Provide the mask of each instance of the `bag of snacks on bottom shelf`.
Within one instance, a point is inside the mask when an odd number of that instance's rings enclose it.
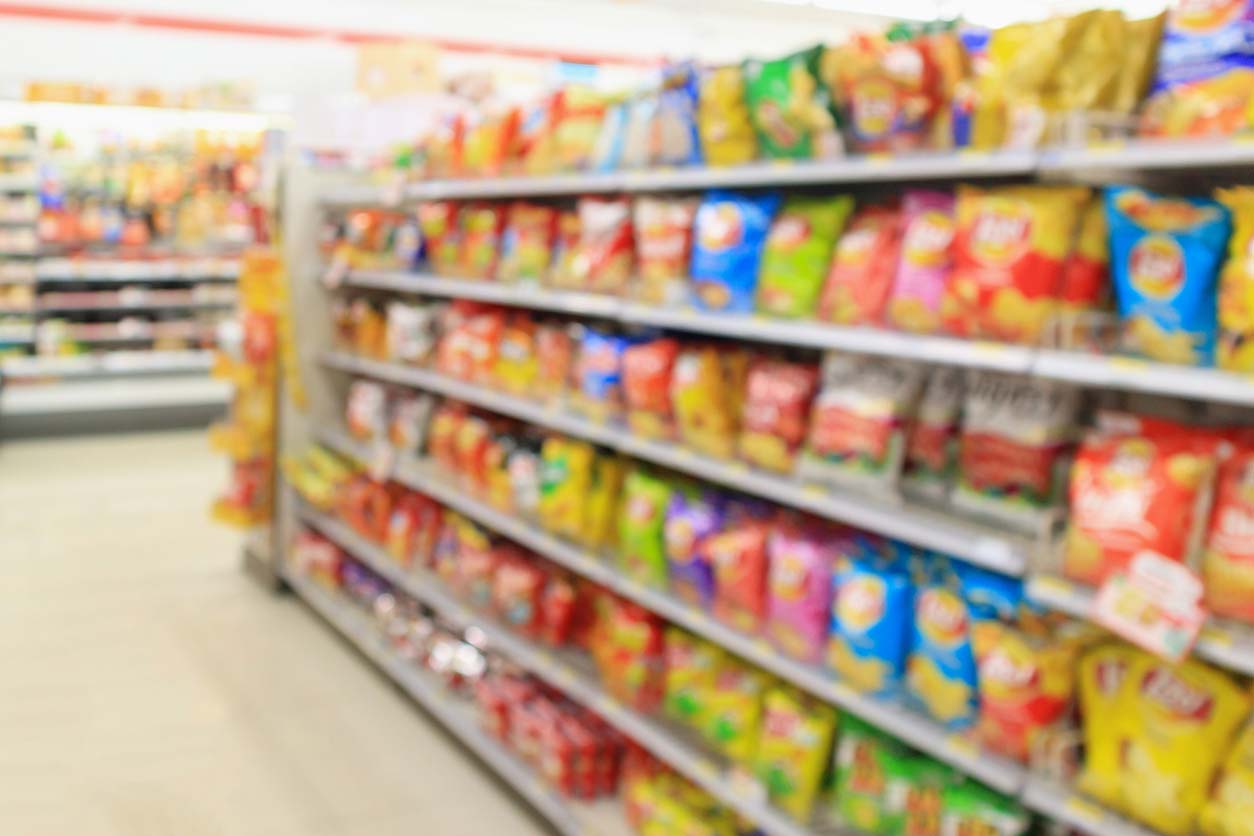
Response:
[[[715,190],[706,194],[696,214],[691,265],[693,304],[703,310],[748,313],[753,312],[760,264],[771,221],[780,203],[779,195],[771,192],[750,195]]]
[[[894,818],[889,811],[894,796],[889,780],[898,761],[908,756],[904,747],[894,739],[873,726],[847,714],[840,717],[833,760],[833,794],[837,819],[844,825],[864,833],[886,836],[895,832],[892,828]]]
[[[670,716],[695,729],[704,729],[708,719],[709,702],[714,690],[719,667],[726,663],[725,654],[718,646],[694,636],[681,628],[668,626],[665,635],[665,653],[666,663],[664,709]]]
[[[1065,450],[1071,438],[1080,393],[1071,387],[1046,381],[982,372],[969,375],[960,444],[959,479],[952,496],[955,506],[998,518],[1025,530],[1036,531],[1044,513],[1059,505],[1066,485]]]
[[[828,531],[821,527],[802,523],[791,523],[778,525],[769,536],[767,544],[768,566],[767,593],[768,599],[766,632],[777,648],[793,658],[808,662],[818,662],[822,658],[826,643],[832,592],[832,574],[835,554],[828,542]]]
[[[922,383],[922,366],[895,359],[828,352],[825,356],[822,369],[822,387],[814,402],[806,446],[799,469],[804,477],[823,482],[860,484],[887,491],[894,490],[904,461],[907,422],[914,409]]]
[[[664,530],[664,542],[667,561],[667,574],[671,591],[686,601],[705,609],[712,603],[715,591],[714,570],[705,547],[705,540],[720,531],[724,524],[723,498],[713,491],[704,489],[685,489],[681,487],[674,491],[667,509]]]
[[[1216,490],[1202,557],[1202,573],[1207,607],[1213,615],[1254,623],[1254,489],[1254,450],[1244,446],[1222,462],[1219,467]]]
[[[541,524],[549,531],[576,541],[583,531],[585,503],[590,491],[595,451],[589,443],[551,435],[542,443],[539,511]]]
[[[549,269],[556,231],[558,214],[556,209],[550,206],[517,201],[509,206],[508,217],[501,244],[501,255],[496,278],[503,282],[540,282]]]
[[[740,432],[737,447],[740,458],[753,465],[777,472],[791,472],[798,451],[805,439],[806,427],[818,379],[818,369],[813,365],[759,357],[750,364],[745,386],[745,399],[742,407]]]
[[[631,346],[624,351],[622,361],[622,385],[628,423],[633,433],[648,438],[670,437],[673,433],[673,425],[670,393],[672,373],[680,350],[680,342],[668,337],[651,340]]]
[[[941,835],[946,836],[963,836],[967,834],[980,834],[984,836],[1025,836],[1032,823],[1031,816],[1016,800],[991,790],[971,779],[964,779],[946,787],[942,794]]]
[[[670,393],[677,433],[684,444],[703,454],[724,459],[731,458],[735,452],[744,382],[748,366],[748,356],[744,351],[717,346],[708,345],[685,348],[676,359],[671,378]]]
[[[1217,190],[1216,198],[1230,210],[1233,221],[1233,230],[1228,243],[1227,257],[1219,278],[1217,319],[1219,328],[1216,363],[1220,368],[1242,372],[1254,372],[1254,189],[1244,187]]]
[[[965,388],[965,375],[962,369],[952,367],[931,367],[922,396],[909,427],[904,466],[904,479],[911,489],[928,496],[939,497],[946,494],[955,476],[958,462],[961,412]]]
[[[772,222],[763,253],[758,279],[756,308],[760,313],[789,318],[814,316],[835,242],[853,207],[853,198],[848,196],[833,197],[793,197],[786,199],[779,213]]]
[[[954,229],[954,198],[949,193],[921,190],[909,190],[904,195],[901,212],[901,242],[887,310],[889,323],[899,329],[916,333],[933,333],[940,330],[942,299],[952,266]]]
[[[758,144],[745,97],[744,78],[741,66],[724,66],[705,71],[700,77],[697,117],[702,156],[709,165],[718,167],[746,163],[756,159]]]
[[[764,672],[725,654],[715,673],[714,686],[707,700],[704,734],[717,750],[733,762],[743,766],[751,765],[760,738],[763,696],[771,681]]]
[[[1120,807],[1120,775],[1126,726],[1129,720],[1128,709],[1123,700],[1125,679],[1130,675],[1133,662],[1142,652],[1118,641],[1110,641],[1096,646],[1083,654],[1078,663],[1077,685],[1085,748],[1085,761],[1076,783],[1080,790],[1108,806]]]
[[[799,821],[808,820],[818,794],[834,731],[836,712],[830,707],[788,686],[777,686],[766,692],[763,705],[762,729],[756,757],[756,772],[767,789],[771,802]]]
[[[637,468],[627,476],[622,489],[622,503],[619,518],[619,561],[625,573],[637,580],[657,586],[665,586],[667,580],[664,538],[663,534],[667,510],[674,490],[670,482],[643,469]]]
[[[1203,199],[1165,198],[1134,187],[1117,187],[1106,191],[1107,218],[1110,230],[1111,262],[1117,306],[1122,325],[1124,348],[1157,361],[1204,366],[1213,365],[1217,327],[1216,280],[1230,228],[1229,212],[1221,204]]]
[[[1223,765],[1222,773],[1212,789],[1199,817],[1198,830],[1205,836],[1249,836],[1254,830],[1254,723],[1247,721]]]
[[[633,217],[636,236],[637,278],[634,297],[645,304],[664,306],[675,306],[687,301],[689,268],[691,260],[694,221],[698,202],[692,198],[662,198],[642,196],[635,200]]]
[[[900,559],[888,557],[880,553],[881,545],[866,534],[847,534],[833,580],[834,592],[831,616],[831,638],[829,642],[829,663],[842,680],[858,691],[885,698],[895,697],[900,693],[912,640],[914,613],[914,589],[907,567]]]
[[[1090,200],[1081,214],[1073,248],[1064,266],[1059,295],[1061,314],[1074,315],[1102,308],[1109,298],[1110,262],[1105,207],[1099,195]],[[1064,337],[1063,347],[1070,347]]]
[[[902,213],[896,206],[871,205],[858,208],[837,241],[821,292],[818,315],[821,320],[848,325],[868,324],[877,325],[883,321],[899,256],[902,227]]]
[[[744,67],[745,97],[764,158],[773,159],[828,159],[840,156],[844,149],[832,110],[831,95],[817,73],[823,47],[816,47],[771,61],[746,60]]]

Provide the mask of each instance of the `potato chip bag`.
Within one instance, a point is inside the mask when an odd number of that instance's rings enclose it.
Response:
[[[954,367],[933,367],[927,371],[927,381],[908,430],[903,477],[911,489],[932,497],[944,496],[955,477],[959,455],[960,419],[965,387],[965,375],[962,369]]]
[[[1140,651],[1122,642],[1112,641],[1097,646],[1084,653],[1079,660],[1077,685],[1085,746],[1085,763],[1076,783],[1080,790],[1109,806],[1118,806],[1120,802],[1120,774],[1126,727],[1130,718],[1123,700],[1124,684],[1131,672],[1134,661],[1144,654]]]
[[[757,288],[757,310],[762,313],[783,317],[806,317],[814,314],[835,241],[853,207],[853,199],[848,196],[821,198],[797,196],[786,199],[779,213],[772,222],[763,253]]]
[[[623,402],[622,381],[623,358],[628,347],[632,344],[630,339],[610,332],[589,327],[584,330],[573,371],[574,379],[571,403],[576,410],[595,420],[605,420],[619,413]]]
[[[633,433],[649,438],[669,437],[673,431],[670,391],[673,369],[680,350],[680,343],[672,338],[660,338],[630,346],[622,354],[622,384],[628,424]]]
[[[427,259],[434,271],[440,275],[450,275],[456,272],[461,248],[461,229],[458,219],[460,208],[458,204],[450,201],[428,201],[418,204],[417,215],[420,229],[423,239]]]
[[[712,610],[715,616],[725,623],[744,632],[753,633],[759,630],[767,612],[767,574],[768,570],[767,539],[771,526],[764,520],[753,517],[730,522],[723,530],[705,538],[703,550],[714,571],[715,592]]]
[[[1254,450],[1247,448],[1239,450],[1220,464],[1216,490],[1202,558],[1202,575],[1205,587],[1205,598],[1208,609],[1217,616],[1234,618],[1246,622],[1254,622]]]
[[[641,468],[636,468],[628,474],[622,488],[622,502],[619,520],[619,541],[618,560],[625,573],[638,580],[658,586],[665,586],[667,578],[663,532],[667,508],[672,494],[672,487],[669,482]]]
[[[825,85],[818,77],[818,63],[823,48],[815,47],[780,59],[764,62],[753,60],[744,63],[745,98],[763,156],[772,159],[826,159],[840,156],[843,152],[843,145],[831,109],[831,97]]]
[[[720,752],[737,764],[748,766],[752,764],[761,734],[763,697],[772,680],[763,672],[726,654],[715,672],[713,689],[707,698],[705,736]]]
[[[553,207],[519,201],[510,205],[502,242],[500,262],[497,271],[497,279],[504,282],[539,282],[548,271],[555,237],[558,212]]]
[[[1074,245],[1064,267],[1059,297],[1063,310],[1072,313],[1100,308],[1109,295],[1109,254],[1105,208],[1101,200],[1096,198],[1089,201],[1081,214]]]
[[[952,266],[954,228],[953,197],[947,193],[921,190],[906,191],[902,204],[902,239],[888,307],[888,322],[895,327],[914,333],[931,333],[939,331],[942,299]]]
[[[809,819],[819,789],[834,730],[836,715],[834,709],[790,687],[777,686],[767,691],[764,698],[761,735],[755,760],[758,777],[766,787],[771,801],[798,821]]]
[[[544,323],[537,327],[535,337],[535,350],[537,373],[532,394],[541,400],[554,398],[565,393],[571,374],[574,358],[574,344],[569,330],[564,324],[552,323]]]
[[[585,501],[590,490],[595,452],[591,444],[552,435],[543,442],[541,450],[541,493],[539,509],[541,523],[548,530],[572,540],[578,540],[584,528]]]
[[[625,462],[616,455],[599,450],[593,460],[588,491],[585,497],[582,531],[575,541],[596,552],[610,547],[618,542],[618,514],[620,507],[620,495],[626,469]]]
[[[1123,346],[1131,352],[1163,362],[1208,366],[1213,364],[1217,325],[1215,296],[1216,278],[1230,229],[1229,213],[1221,204],[1204,199],[1164,198],[1139,188],[1119,187],[1106,191],[1107,218],[1110,229],[1111,261],[1117,306],[1123,329]]]
[[[1251,836],[1254,832],[1254,724],[1247,721],[1223,765],[1222,772],[1204,805],[1198,821],[1198,829],[1205,836]]]
[[[757,156],[757,139],[746,102],[742,68],[738,66],[722,66],[705,71],[700,78],[697,116],[702,156],[710,166],[727,166],[749,162]]]
[[[795,524],[781,525],[770,533],[767,543],[768,565],[767,593],[768,597],[767,635],[779,649],[791,657],[808,662],[817,662],[822,658],[827,639],[832,590],[832,574],[835,555],[828,541],[828,532],[818,525]]]
[[[973,833],[982,836],[1025,836],[1032,823],[1031,816],[1016,800],[996,792],[971,779],[965,779],[944,788],[942,800],[941,833],[945,836],[966,836]]]
[[[907,422],[915,407],[922,384],[922,368],[916,363],[889,358],[828,352],[823,360],[821,389],[814,402],[806,445],[799,468],[803,476],[822,482],[865,485],[884,490],[894,490],[904,461]]]
[[[607,99],[603,94],[590,86],[568,85],[558,91],[553,117],[552,138],[554,157],[557,169],[563,171],[579,171],[589,169],[607,105]]]
[[[527,396],[532,394],[538,372],[536,346],[537,323],[529,312],[515,310],[507,313],[496,352],[494,379],[497,386],[513,394]]]
[[[1012,186],[989,189],[960,187],[955,210],[954,267],[942,299],[942,321],[946,330],[958,336],[979,337],[1033,345],[1039,343],[1056,312],[1064,266],[1068,257],[1081,206],[1089,194],[1086,189],[1074,187],[1032,186]]]
[[[968,606],[952,573],[945,571],[918,586],[915,601],[915,617],[911,652],[907,662],[906,685],[908,702],[946,727],[953,729],[967,728],[976,720],[978,708],[977,667],[971,640],[971,618]]]
[[[571,265],[575,286],[593,292],[620,294],[625,291],[634,270],[633,232],[630,201],[626,198],[609,198],[583,197],[578,200],[579,228],[579,239]]]
[[[1220,368],[1243,372],[1254,372],[1254,189],[1236,187],[1217,191],[1216,198],[1231,211],[1233,222],[1233,230],[1228,243],[1227,256],[1219,278],[1218,303],[1218,317],[1219,333],[1216,354],[1216,363]]]
[[[696,214],[691,269],[693,285],[693,304],[703,310],[748,313],[753,311],[760,262],[772,219],[779,205],[779,195],[772,193],[751,195],[720,191],[711,191],[706,194]]]
[[[818,379],[818,370],[814,365],[760,357],[751,363],[746,380],[737,450],[741,459],[756,466],[779,472],[790,472],[793,468],[797,452],[805,440],[808,421]]]
[[[742,352],[722,350],[718,347],[707,345],[683,349],[676,359],[671,378],[670,395],[678,435],[686,445],[704,454],[725,459],[734,456],[739,426],[740,399],[747,367],[747,356]]]
[[[898,261],[902,228],[902,214],[895,206],[871,205],[857,210],[838,240],[824,284],[819,304],[819,319],[840,324],[878,324],[883,320]]]
[[[901,797],[901,762],[911,756],[903,745],[877,728],[850,715],[841,715],[833,761],[835,814],[840,823],[861,832],[885,836],[901,832],[895,825],[900,824],[894,802]]]
[[[914,590],[906,565],[883,554],[860,533],[850,535],[842,547],[843,557],[834,576],[834,596],[831,617],[831,639],[829,645],[829,663],[843,681],[858,691],[886,698],[898,696],[903,682],[911,643],[914,614]]]
[[[662,198],[643,196],[636,198],[634,205],[637,267],[636,299],[646,304],[665,306],[674,306],[686,301],[688,290],[687,285],[693,238],[693,228],[697,204],[693,198]]]
[[[1128,728],[1136,730],[1125,739],[1120,776],[1122,807],[1129,815],[1170,836],[1186,836],[1191,833],[1229,741],[1249,712],[1249,696],[1225,674],[1193,659],[1174,665],[1142,653],[1134,660],[1124,683],[1126,705],[1132,710]]]
[[[461,239],[457,274],[466,278],[485,279],[494,277],[505,223],[505,210],[502,205],[493,203],[475,203],[464,206],[460,213]]]
[[[698,638],[680,628],[671,625],[666,628],[665,639],[666,664],[664,709],[668,715],[693,728],[704,729],[708,721],[708,709],[709,699],[714,690],[718,668],[725,663],[725,654],[718,646]]]
[[[711,605],[715,591],[714,570],[705,547],[705,540],[722,529],[725,519],[723,497],[711,491],[677,489],[672,495],[667,511],[664,529],[664,539],[670,589],[681,598],[704,609]]]
[[[1124,434],[1092,434],[1082,442],[1071,470],[1070,513],[1063,554],[1063,572],[1070,578],[1098,586],[1111,574],[1126,571],[1134,556],[1146,550],[1178,562],[1192,564],[1206,524],[1205,500],[1215,471],[1215,441],[1180,426],[1159,426],[1164,423],[1122,416],[1129,425]]]
[[[702,160],[697,114],[699,105],[698,72],[692,61],[668,65],[663,71],[657,110],[652,127],[653,164],[661,166],[678,166],[700,164]]]
[[[576,269],[576,261],[581,241],[581,223],[579,213],[573,209],[563,209],[558,212],[557,225],[549,271],[546,276],[547,282],[554,287],[566,289],[584,289],[582,283],[585,276]]]

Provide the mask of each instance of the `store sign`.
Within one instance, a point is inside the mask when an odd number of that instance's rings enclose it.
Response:
[[[1180,661],[1190,653],[1206,617],[1202,604],[1203,586],[1196,574],[1182,564],[1147,550],[1136,555],[1126,571],[1111,576],[1099,590],[1094,607],[1093,619],[1113,632],[1169,661]]]
[[[365,43],[358,48],[356,89],[372,100],[385,100],[421,93],[437,91],[440,86],[439,63],[439,49],[432,44],[415,41]]]

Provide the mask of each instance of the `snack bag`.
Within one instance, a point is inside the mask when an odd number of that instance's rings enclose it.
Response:
[[[1000,794],[971,779],[967,779],[944,788],[942,800],[941,831],[942,836],[964,836],[968,834],[981,834],[985,836],[1025,836],[1032,822],[1028,812],[1015,800]]]
[[[947,331],[959,336],[980,337],[1032,345],[1038,344],[1056,313],[1064,266],[1068,257],[1081,206],[1090,193],[1077,187],[1012,186],[993,189],[960,187],[955,211],[954,268],[942,299],[942,322]]]
[[[745,97],[764,157],[776,159],[829,159],[843,154],[843,146],[831,109],[831,97],[825,85],[818,77],[818,64],[822,51],[820,46],[779,59],[765,62],[750,60],[744,64]]]
[[[1125,682],[1130,674],[1134,660],[1142,656],[1142,652],[1124,643],[1112,641],[1097,646],[1082,655],[1079,664],[1077,685],[1086,753],[1084,766],[1077,780],[1078,789],[1109,806],[1120,806],[1120,773],[1123,763],[1123,748],[1130,717],[1123,699]]]
[[[1093,310],[1102,306],[1109,296],[1109,251],[1105,207],[1100,197],[1089,200],[1081,214],[1074,246],[1064,266],[1059,296],[1062,312],[1066,314],[1075,314]]]
[[[887,761],[889,832],[893,834],[908,834],[912,836],[942,836],[943,793],[956,779],[951,769],[927,757],[916,755],[905,755]]]
[[[595,452],[590,444],[552,435],[544,441],[541,448],[541,472],[539,512],[542,526],[556,534],[576,541],[583,530],[585,502],[590,490]]]
[[[580,216],[578,211],[571,209],[558,210],[557,225],[549,271],[546,276],[548,283],[554,287],[564,289],[585,289],[582,283],[584,275],[575,268],[582,238]]]
[[[927,382],[908,431],[903,478],[911,489],[930,497],[941,497],[945,495],[956,474],[959,450],[959,434],[961,411],[965,386],[964,370],[954,367],[932,367],[927,374]]]
[[[618,542],[618,513],[620,506],[620,495],[625,473],[625,464],[618,456],[600,451],[593,460],[589,490],[585,498],[582,533],[576,541],[597,552]]]
[[[626,198],[603,198],[585,197],[578,200],[580,236],[571,265],[575,286],[590,291],[614,294],[623,293],[633,272],[633,233],[631,217],[631,202]]]
[[[835,726],[835,713],[832,708],[790,687],[777,686],[767,691],[764,697],[762,730],[756,757],[756,772],[767,788],[771,801],[799,821],[808,820],[819,789]]]
[[[701,141],[698,130],[698,117],[699,99],[697,70],[691,62],[684,62],[664,68],[656,113],[652,126],[652,164],[663,166],[679,166],[699,164],[701,160]]]
[[[662,198],[643,196],[635,199],[633,215],[636,235],[637,274],[636,297],[641,303],[663,306],[676,306],[687,300],[687,282],[692,249],[693,231],[697,202],[691,198]]]
[[[900,561],[880,555],[864,535],[851,535],[835,574],[828,662],[842,680],[858,691],[886,698],[899,694],[906,670],[907,657],[911,645],[914,614],[914,590],[906,566]]]
[[[355,380],[350,384],[348,396],[346,400],[346,424],[350,434],[359,441],[372,441],[383,437],[386,430],[386,411],[387,393],[382,384],[373,381]]]
[[[1250,533],[1254,528],[1254,450],[1247,448],[1239,450],[1220,464],[1214,502],[1202,558],[1202,572],[1207,607],[1214,615],[1233,618],[1247,622],[1254,622],[1254,539]]]
[[[894,739],[872,726],[850,715],[841,715],[833,761],[835,813],[840,823],[863,833],[888,835],[894,832],[892,826],[894,817],[890,811],[893,795],[890,790],[890,777],[896,770],[899,761],[908,756],[904,747]]]
[[[1198,829],[1205,836],[1249,836],[1254,830],[1254,724],[1247,722],[1224,763],[1222,772],[1202,810],[1198,822]]]
[[[619,413],[622,403],[622,369],[623,357],[630,343],[629,339],[615,334],[589,327],[584,330],[574,370],[574,385],[571,400],[572,405],[580,412],[595,420],[603,421]]]
[[[647,94],[608,105],[592,156],[591,169],[600,172],[637,168],[648,165],[649,159],[652,129],[658,102],[655,97]]]
[[[952,571],[945,568],[918,586],[915,608],[915,620],[911,652],[907,664],[907,696],[915,706],[949,729],[964,729],[976,720],[978,708],[977,667],[971,640],[971,615]]]
[[[590,168],[592,157],[605,113],[607,102],[603,94],[589,86],[569,85],[557,92],[552,135],[552,145],[557,169],[563,171],[581,171]]]
[[[1231,227],[1228,212],[1221,204],[1201,199],[1164,198],[1135,187],[1112,188],[1106,192],[1107,217],[1110,230],[1111,260],[1118,311],[1123,327],[1124,348],[1157,361],[1205,366],[1213,364],[1217,324],[1215,296],[1216,277]]]
[[[535,335],[535,354],[537,371],[533,392],[541,400],[551,399],[564,394],[571,377],[574,358],[574,347],[570,332],[564,324],[546,323],[538,326]]]
[[[906,445],[906,422],[913,411],[922,383],[922,370],[919,365],[896,359],[829,352],[825,355],[822,371],[822,387],[814,402],[806,448],[801,460],[800,471],[803,476],[822,482],[866,485],[883,490],[894,490],[903,464]]]
[[[792,197],[785,201],[780,212],[772,222],[763,254],[757,290],[757,308],[759,312],[782,317],[813,316],[836,239],[853,207],[853,199],[847,195],[833,198]]]
[[[678,435],[686,445],[706,455],[724,459],[731,458],[735,450],[741,405],[740,400],[748,358],[743,352],[723,350],[716,346],[708,345],[683,349],[676,359],[671,377],[670,396]]]
[[[759,357],[751,363],[747,377],[738,447],[739,456],[748,463],[773,471],[788,472],[792,470],[797,452],[805,439],[806,425],[817,383],[818,371],[813,365]]]
[[[767,541],[769,526],[766,520],[747,518],[729,524],[722,530],[705,539],[704,552],[714,571],[715,593],[712,612],[722,621],[735,628],[748,633],[757,632],[767,613]]]
[[[606,597],[597,626],[597,638],[592,645],[592,651],[601,679],[609,693],[627,705],[643,712],[652,711],[661,703],[665,693],[664,627],[660,619],[637,605],[623,600]]]
[[[507,108],[498,112],[476,114],[466,121],[462,153],[461,168],[466,173],[474,175],[499,176],[511,147],[515,144],[521,115],[517,108]]]
[[[460,214],[461,236],[461,247],[457,274],[466,278],[485,279],[494,278],[505,221],[505,211],[502,205],[494,203],[477,203],[464,206]]]
[[[940,330],[942,297],[952,268],[954,229],[954,197],[944,192],[911,190],[906,192],[902,202],[901,219],[901,243],[887,311],[889,323],[897,328],[914,333],[933,333]]]
[[[768,599],[767,634],[777,647],[794,658],[809,662],[817,662],[822,658],[826,643],[832,592],[833,551],[827,544],[826,532],[816,526],[792,524],[779,526],[770,533],[767,543],[768,567],[767,592]]]
[[[703,159],[711,166],[727,166],[749,162],[757,156],[757,140],[745,98],[744,79],[741,66],[725,66],[708,70],[701,76],[697,113],[698,131]]]
[[[1031,532],[1039,526],[1042,513],[1059,503],[1066,480],[1064,449],[1070,438],[1079,401],[1077,389],[1046,381],[982,372],[969,374],[960,445],[959,479],[952,497],[956,506],[997,518]]]
[[[748,766],[752,763],[761,734],[763,696],[771,681],[765,673],[724,653],[721,665],[716,669],[713,688],[707,699],[705,735],[718,751],[737,764]]]
[[[721,530],[724,524],[723,502],[719,495],[707,490],[678,490],[674,491],[667,509],[664,530],[664,540],[670,589],[683,599],[704,609],[711,605],[715,591],[714,570],[705,548],[705,540]]]
[[[1227,257],[1219,278],[1218,303],[1218,317],[1219,332],[1215,363],[1221,368],[1241,372],[1254,372],[1254,189],[1238,187],[1218,190],[1215,197],[1228,208],[1233,217],[1233,231],[1228,243]]]
[[[1124,683],[1127,704],[1133,713],[1128,725],[1138,731],[1125,739],[1122,765],[1119,774],[1123,809],[1137,819],[1168,836],[1186,836],[1191,833],[1228,743],[1249,711],[1249,696],[1225,674],[1191,658],[1176,666],[1143,653],[1134,660]]]
[[[538,283],[548,271],[555,238],[558,214],[556,209],[549,206],[518,201],[509,206],[508,218],[502,239],[500,261],[496,277],[503,282],[527,282]]]
[[[619,546],[618,559],[624,571],[633,578],[658,586],[665,586],[667,579],[663,532],[667,510],[673,490],[669,482],[642,469],[637,468],[628,474],[622,488],[622,508],[619,518]]]
[[[508,314],[500,338],[495,363],[494,379],[499,387],[506,391],[519,396],[530,396],[533,392],[538,371],[536,347],[537,325],[529,312],[515,310]]]
[[[1112,574],[1126,571],[1134,556],[1146,550],[1178,562],[1192,563],[1206,525],[1207,493],[1215,471],[1215,441],[1186,427],[1160,426],[1151,419],[1121,416],[1129,425],[1124,433],[1112,434],[1093,433],[1081,444],[1071,471],[1070,514],[1064,547],[1063,571],[1070,578],[1098,586]]]
[[[670,391],[673,370],[680,351],[680,343],[672,338],[661,338],[631,346],[622,353],[622,385],[629,426],[633,433],[648,438],[670,437],[673,431]]]
[[[772,219],[779,205],[779,195],[770,192],[750,195],[715,190],[707,193],[697,211],[695,220],[691,272],[693,284],[693,304],[703,310],[749,313],[753,310],[760,262]]]
[[[725,654],[720,648],[675,626],[668,626],[665,635],[665,655],[666,663],[664,709],[670,716],[693,728],[704,729],[708,721],[708,704],[715,687],[717,671],[726,662]]]
[[[902,213],[894,206],[872,205],[858,209],[837,242],[819,302],[819,319],[845,325],[878,324],[883,320],[898,260],[902,234]]]
[[[417,216],[426,251],[428,261],[435,272],[440,275],[451,275],[456,272],[461,249],[461,229],[458,219],[459,205],[450,201],[429,201],[418,205]]]

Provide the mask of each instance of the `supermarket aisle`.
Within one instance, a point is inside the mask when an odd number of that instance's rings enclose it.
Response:
[[[276,600],[240,574],[237,536],[208,522],[206,506],[222,480],[222,461],[208,452],[203,432],[0,445],[0,660],[0,832],[32,836],[202,836],[379,836],[542,832],[525,807],[499,790],[492,778],[291,598]]]

